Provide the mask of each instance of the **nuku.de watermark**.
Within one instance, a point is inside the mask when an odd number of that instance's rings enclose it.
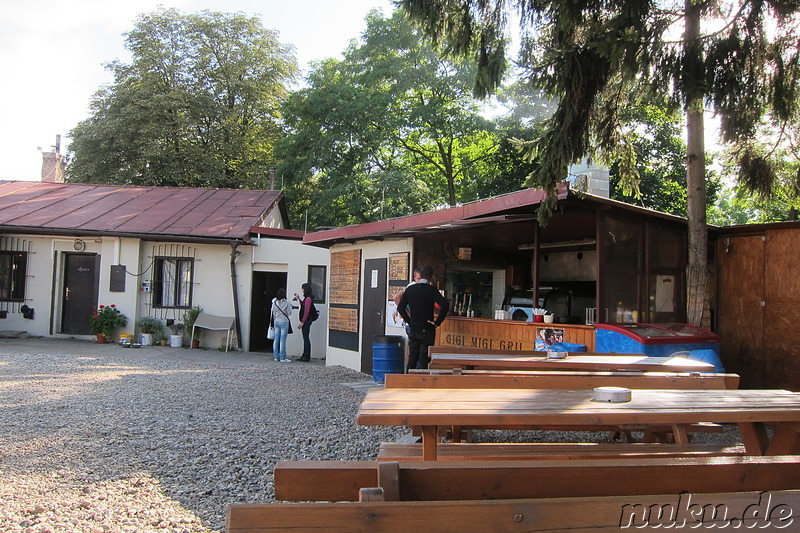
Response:
[[[718,504],[698,504],[692,502],[692,494],[687,492],[679,493],[677,503],[651,504],[627,504],[622,506],[619,526],[623,529],[652,527],[675,528],[761,529],[768,528],[785,529],[793,524],[793,511],[789,505],[781,503],[773,503],[771,494],[766,491],[757,494],[758,500],[746,506],[740,516],[735,516],[724,503]]]

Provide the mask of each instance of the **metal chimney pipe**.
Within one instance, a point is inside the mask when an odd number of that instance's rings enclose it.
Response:
[[[269,190],[274,190],[275,186],[275,177],[276,171],[274,167],[269,168]]]

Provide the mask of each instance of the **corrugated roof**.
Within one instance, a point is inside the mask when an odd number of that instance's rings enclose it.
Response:
[[[32,233],[107,234],[171,237],[189,237],[197,239],[224,239],[247,240],[251,227],[260,225],[264,215],[276,206],[283,198],[282,191],[151,187],[134,187],[107,185],[70,184],[12,181],[0,181],[0,230],[24,230]]]

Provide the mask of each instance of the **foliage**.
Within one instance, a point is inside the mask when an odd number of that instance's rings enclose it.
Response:
[[[184,331],[185,331],[185,327],[183,323],[174,323],[170,328],[172,336],[173,335],[183,335]]]
[[[286,84],[292,81],[297,71],[292,49],[277,42],[277,31],[262,28],[258,18],[205,11],[198,14],[184,14],[174,9],[160,9],[137,18],[134,29],[126,35],[126,47],[132,54],[131,65],[116,61],[108,65],[114,76],[114,83],[97,91],[91,102],[92,115],[77,125],[70,134],[72,156],[68,169],[68,181],[76,182],[146,185],[224,187],[237,188],[262,185],[269,166],[273,164],[272,147],[280,132],[279,104],[287,93]]]
[[[373,11],[367,17],[367,28],[359,41],[351,43],[342,60],[328,59],[316,64],[307,78],[307,88],[291,94],[283,110],[288,135],[276,145],[276,153],[284,162],[280,168],[295,219],[307,216],[310,226],[360,223],[424,211],[436,207],[474,200],[488,191],[514,191],[514,182],[507,181],[495,158],[501,147],[501,138],[491,122],[481,116],[478,101],[470,94],[474,69],[467,61],[444,61],[434,48],[423,43],[419,33],[397,12],[387,19]]]
[[[401,0],[400,5],[425,28],[425,33],[457,55],[475,54],[477,60],[476,93],[486,95],[501,83],[505,66],[506,34],[511,9],[518,8],[523,40],[520,59],[531,83],[559,102],[545,134],[526,148],[540,157],[540,165],[530,179],[552,193],[566,174],[569,164],[590,154],[617,164],[624,188],[633,188],[637,182],[635,146],[620,128],[620,110],[638,100],[662,98],[685,113],[687,129],[687,205],[689,256],[687,273],[689,322],[701,323],[707,284],[706,183],[703,138],[703,106],[708,102],[720,117],[723,141],[739,146],[738,159],[744,183],[752,190],[764,190],[775,180],[774,164],[749,147],[762,120],[767,114],[777,123],[784,123],[796,116],[800,102],[800,51],[796,42],[800,8],[796,2],[765,2],[758,0],[732,2],[687,0],[683,7],[652,0],[636,2],[617,0],[576,2],[560,0],[529,2],[466,0]],[[550,194],[539,210],[539,219],[545,224],[556,204],[556,194]],[[714,31],[701,34],[701,24],[715,18],[723,23]]]
[[[685,160],[686,145],[682,135],[683,125],[679,113],[663,104],[644,103],[624,109],[621,113],[621,126],[630,138],[636,154],[636,164],[635,169],[639,179],[637,183],[626,182],[620,174],[619,164],[612,165],[610,171],[610,192],[612,198],[644,207],[684,217],[687,215],[686,174]],[[720,185],[718,175],[708,174],[706,202],[709,207],[714,205]]]
[[[111,337],[114,331],[127,325],[127,317],[118,310],[114,304],[108,306],[102,305],[90,316],[90,327],[93,334],[102,334],[107,337]]]
[[[153,317],[140,317],[136,322],[137,327],[139,328],[142,333],[158,335],[163,331],[164,326],[162,322],[158,319]]]
[[[193,334],[193,328],[194,324],[198,317],[202,312],[202,308],[198,306],[194,306],[184,312],[183,317],[183,325],[192,337]]]

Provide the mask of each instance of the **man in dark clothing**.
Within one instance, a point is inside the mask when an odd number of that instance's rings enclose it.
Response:
[[[429,282],[433,275],[433,269],[427,265],[419,268],[421,278],[419,282],[407,287],[398,304],[398,312],[409,326],[408,340],[409,352],[407,369],[428,368],[429,359],[428,348],[435,343],[435,329],[444,321],[449,309],[449,302]],[[438,315],[434,321],[434,308],[437,303],[439,307]]]

